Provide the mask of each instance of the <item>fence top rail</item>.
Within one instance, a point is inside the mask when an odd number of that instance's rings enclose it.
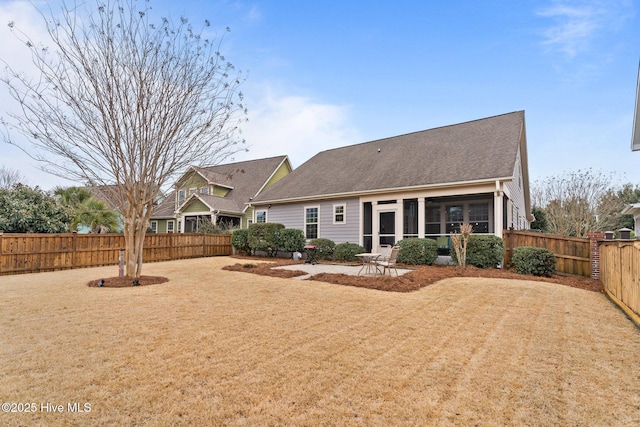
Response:
[[[615,246],[619,247],[628,246],[633,246],[639,249],[640,249],[640,240],[600,240],[599,243],[602,246]]]
[[[504,230],[503,235],[511,234],[518,235],[526,236],[539,237],[549,239],[553,239],[570,241],[583,242],[588,242],[591,240],[586,237],[577,237],[567,236],[555,234],[549,234],[537,232],[530,231],[510,230]]]

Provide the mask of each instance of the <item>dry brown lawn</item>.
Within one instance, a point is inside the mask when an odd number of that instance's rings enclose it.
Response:
[[[114,276],[117,267],[0,277],[0,398],[2,402],[35,403],[36,413],[0,413],[0,425],[229,425],[234,426],[279,425],[463,425],[616,425],[640,425],[640,332],[603,294],[551,283],[493,278],[450,278],[413,292],[399,293],[221,270],[222,266],[237,263],[236,259],[222,257],[146,264],[144,274],[168,277],[166,284],[121,288],[98,288],[85,286],[93,278]],[[90,404],[90,412],[71,413],[67,404],[75,404]],[[56,405],[63,405],[63,412],[50,412]]]

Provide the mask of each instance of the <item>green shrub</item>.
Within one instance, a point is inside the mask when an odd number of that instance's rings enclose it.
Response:
[[[333,256],[334,260],[341,261],[356,261],[359,259],[355,255],[360,253],[364,253],[365,251],[363,247],[359,245],[346,242],[348,243],[341,243],[336,245],[333,252]]]
[[[511,262],[515,269],[520,274],[527,274],[539,276],[551,277],[556,271],[556,261],[553,252],[543,248],[523,246],[514,249]]]
[[[276,223],[253,223],[248,228],[248,245],[252,251],[265,251],[270,256],[274,256],[276,255],[280,245],[280,232],[284,229],[284,225]]]
[[[318,258],[323,259],[332,259],[335,246],[336,246],[332,240],[323,238],[317,238],[309,241],[309,245],[316,245],[318,248]]]
[[[503,261],[504,253],[504,245],[503,241],[500,237],[493,235],[475,235],[471,234],[467,243],[466,264],[481,268],[495,268]],[[457,262],[457,257],[455,251],[451,251],[452,261]]]
[[[397,244],[401,248],[396,262],[414,265],[432,265],[436,260],[438,255],[437,250],[437,245],[435,240],[427,238],[412,238],[400,240]]]
[[[279,249],[283,251],[290,252],[302,251],[305,245],[306,241],[303,230],[297,229],[285,229],[280,231]]]
[[[232,246],[237,250],[247,252],[247,254],[250,250],[248,243],[248,229],[237,229],[232,232],[231,242]]]

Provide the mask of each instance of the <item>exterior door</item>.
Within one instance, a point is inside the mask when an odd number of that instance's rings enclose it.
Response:
[[[394,245],[396,241],[396,210],[391,210],[389,211],[379,211],[379,227],[378,232],[379,240],[378,244],[381,245],[383,244]]]

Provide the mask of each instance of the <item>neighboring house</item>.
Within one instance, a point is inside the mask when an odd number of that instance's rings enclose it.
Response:
[[[471,223],[476,234],[493,234],[500,236],[505,228],[527,229],[533,218],[531,214],[524,110],[487,118],[320,152],[253,200],[254,221],[282,223],[288,228],[296,228],[304,231],[306,238],[326,238],[338,242],[360,243],[367,250],[375,249],[379,244],[393,244],[404,238],[425,237],[436,239],[441,255],[449,254],[450,234],[456,232],[462,223]]]
[[[268,188],[291,172],[292,168],[288,156],[278,156],[269,158],[204,167],[191,166],[176,182],[173,190],[162,203],[155,208],[150,220],[150,226],[153,231],[161,233],[168,232],[197,232],[199,227],[206,222],[231,228],[246,227],[253,221],[254,214],[249,204],[262,191]]]
[[[640,238],[640,203],[636,203],[634,204],[630,204],[625,207],[621,213],[624,215],[633,215],[634,219],[634,233],[636,238]]]

